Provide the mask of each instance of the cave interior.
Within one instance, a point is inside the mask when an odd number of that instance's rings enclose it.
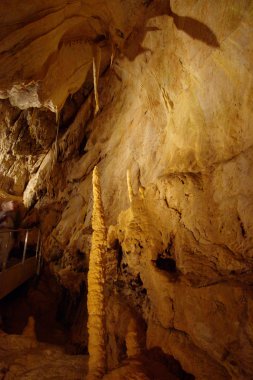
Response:
[[[0,380],[26,379],[73,380],[89,379],[134,380],[251,380],[253,376],[253,52],[253,0],[182,0],[26,0],[1,0],[0,5],[0,335]]]

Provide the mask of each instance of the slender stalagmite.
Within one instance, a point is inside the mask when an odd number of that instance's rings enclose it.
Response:
[[[106,230],[104,220],[104,214],[101,196],[99,173],[96,166],[93,171],[93,176],[92,180],[93,188],[93,207],[92,224],[93,232],[89,263],[88,282],[88,326],[89,340],[88,345],[89,355],[89,371],[87,379],[98,379],[102,377],[105,372],[106,368],[105,330],[105,316],[104,293],[105,278],[104,257],[106,253]]]
[[[136,320],[132,317],[129,322],[128,325],[126,337],[126,341],[127,355],[129,358],[141,354],[141,348],[139,343],[138,334],[138,329]]]

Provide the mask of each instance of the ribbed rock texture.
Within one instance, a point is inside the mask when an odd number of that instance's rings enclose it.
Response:
[[[106,231],[104,221],[104,212],[101,197],[101,189],[98,169],[95,166],[93,173],[92,181],[93,189],[93,202],[92,225],[93,230],[90,254],[88,278],[87,280],[88,284],[87,309],[88,311],[88,329],[89,339],[88,343],[89,359],[89,368],[88,379],[93,380],[102,378],[106,371],[106,342],[105,319],[105,259],[107,243],[106,238]]]
[[[1,104],[1,173],[0,182],[3,190],[18,195],[24,193],[25,204],[40,211],[43,239],[43,253],[52,271],[63,285],[76,294],[86,279],[91,237],[92,190],[91,173],[96,164],[101,174],[101,188],[108,234],[106,307],[108,343],[107,352],[109,368],[114,368],[126,355],[126,340],[129,322],[134,319],[144,338],[143,349],[159,348],[179,361],[184,370],[199,379],[252,379],[253,373],[253,215],[253,0],[221,0],[217,3],[210,0],[168,1],[62,1],[30,2],[30,6],[24,6],[14,0],[1,2],[0,96],[5,99]],[[98,48],[101,54],[100,76],[97,87],[100,110],[94,118],[95,103],[93,89],[92,62],[98,55]]]

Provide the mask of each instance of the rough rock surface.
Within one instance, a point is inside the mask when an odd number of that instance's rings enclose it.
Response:
[[[70,3],[58,0],[52,9],[49,2],[34,2],[21,12],[12,12],[3,5],[0,13],[4,21],[1,27],[0,84],[1,96],[6,99],[1,104],[1,186],[5,191],[24,196],[25,204],[40,210],[44,256],[53,272],[62,284],[77,293],[86,276],[90,246],[92,198],[91,191],[91,173],[95,165],[99,167],[106,224],[108,228],[107,288],[108,360],[111,368],[117,366],[124,356],[125,339],[130,318],[121,310],[133,310],[146,335],[146,348],[159,347],[180,362],[184,370],[200,379],[251,379],[253,375],[253,272],[253,89],[252,85],[253,41],[253,0],[220,0],[218,5],[210,0],[172,1],[108,1],[106,12],[99,1]],[[100,112],[93,118],[92,66],[93,49],[102,49],[101,76],[98,83]],[[83,47],[71,43],[81,34],[86,36]],[[54,116],[42,106],[60,112],[58,125]]]
[[[27,336],[17,335],[11,335],[0,333],[0,379],[11,380],[18,379],[23,380],[27,379],[31,380],[42,379],[58,380],[62,379],[71,380],[79,380],[84,379],[87,371],[87,357],[79,355],[80,356],[73,356],[65,354],[63,349],[55,346],[36,342],[34,339]]]

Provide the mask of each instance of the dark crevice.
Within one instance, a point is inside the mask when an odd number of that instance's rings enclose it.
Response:
[[[242,237],[245,238],[247,237],[246,231],[243,223],[239,215],[238,215],[237,219],[239,223]]]
[[[106,40],[108,40],[108,36],[107,36],[104,34],[98,34],[93,40],[93,42],[97,44],[98,43],[102,42]]]
[[[242,222],[240,222],[241,233],[243,237],[246,237],[246,232],[244,228],[244,226]]]
[[[79,155],[81,156],[86,152],[84,152],[86,144],[87,144],[88,139],[88,135],[85,134],[85,135],[80,144],[78,150]]]
[[[177,271],[176,263],[174,259],[170,258],[166,258],[160,257],[158,254],[158,257],[155,261],[154,259],[154,263],[158,269],[166,271],[170,273],[176,273]]]
[[[171,234],[167,247],[161,252],[158,253],[156,260],[152,260],[152,261],[156,268],[165,271],[169,273],[178,274],[179,272],[177,268],[175,258],[174,260],[175,254],[174,243],[175,235]]]
[[[142,288],[143,284],[143,283],[140,277],[140,272],[137,276],[137,277],[134,278],[129,281],[129,286],[132,290],[136,290],[138,287],[138,289]],[[146,294],[146,292],[143,292],[143,294]]]
[[[121,338],[117,335],[115,337],[117,344],[119,348],[119,352],[118,356],[119,362],[120,362],[126,359],[127,357],[127,350],[126,341]]]
[[[121,264],[123,256],[123,251],[118,239],[116,239],[112,247],[115,251],[116,252],[117,266],[117,270],[118,272],[121,271]],[[124,267],[123,268],[124,270]]]
[[[143,0],[143,4],[146,8],[147,7],[154,1],[152,0]]]
[[[175,375],[178,379],[183,380],[194,380],[195,376],[184,371],[179,361],[176,360],[173,356],[165,354],[159,347],[155,347],[147,351],[147,358],[151,360],[152,362],[156,362],[161,363],[164,367],[168,369],[169,373]]]

